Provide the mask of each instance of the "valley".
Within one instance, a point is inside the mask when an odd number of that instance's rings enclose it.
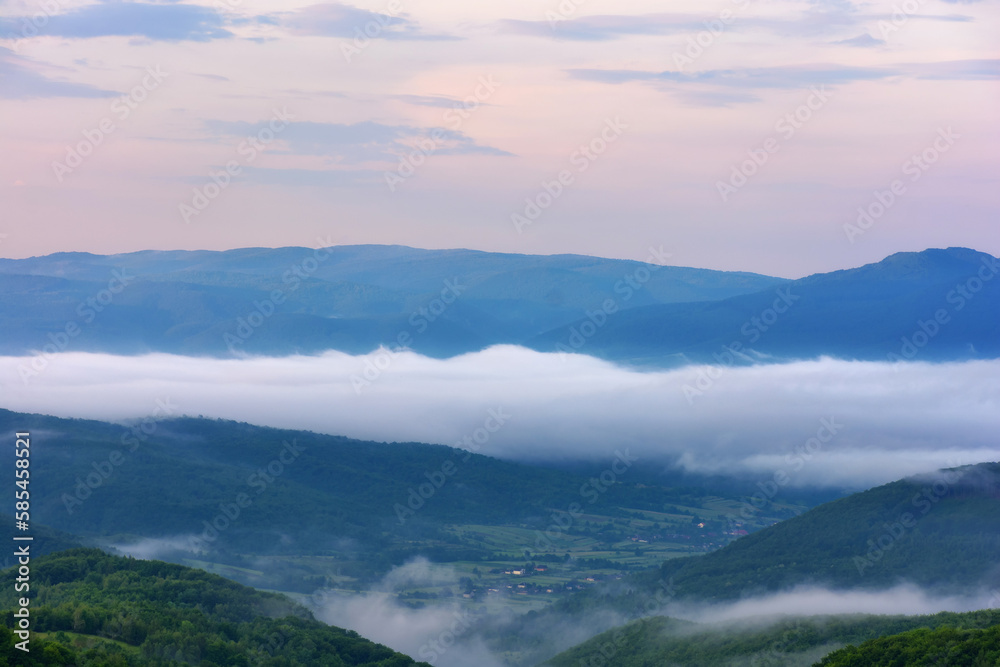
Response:
[[[291,285],[250,325],[237,304],[277,289],[275,261],[287,261],[297,249],[34,259],[0,265],[0,280],[16,287],[2,298],[60,319],[44,300],[86,287],[112,264],[123,264],[138,290],[94,315],[80,354],[53,356],[7,358],[31,370],[11,399],[45,404],[64,380],[83,388],[95,372],[109,379],[93,391],[107,398],[118,385],[117,421],[0,409],[0,432],[32,431],[32,509],[42,581],[36,639],[50,663],[202,665],[243,664],[265,634],[278,642],[254,664],[316,664],[315,647],[358,643],[329,664],[524,667],[577,664],[788,665],[834,664],[868,652],[967,650],[988,661],[1000,596],[997,452],[989,443],[996,321],[991,290],[966,301],[961,318],[941,319],[920,363],[878,360],[942,289],[990,260],[963,248],[895,255],[877,264],[793,281],[679,269],[647,270],[627,302],[594,316],[594,299],[610,299],[587,282],[642,265],[577,257],[540,258],[366,247],[338,249]],[[163,585],[140,577],[144,567],[206,588],[242,586],[239,617],[181,590],[129,607]],[[240,344],[275,356],[231,357],[213,346],[242,316],[249,326]],[[419,326],[430,338],[410,337],[420,351],[367,350],[398,326]],[[216,396],[240,396],[257,423],[211,416]],[[450,445],[337,433],[378,433],[382,423]],[[374,279],[378,258],[406,267],[359,290],[337,281]],[[435,285],[461,268],[448,304]],[[248,382],[213,386],[208,378],[235,372]],[[50,330],[51,321],[27,317],[24,333]],[[503,328],[479,315],[510,306]],[[537,290],[524,294],[523,271],[537,273]],[[317,316],[341,329],[339,334],[307,324]],[[162,376],[155,384],[129,375],[133,369]],[[153,350],[198,352],[205,357],[167,356]],[[815,348],[844,357],[806,359]],[[317,425],[314,430],[281,426],[289,420]],[[109,346],[135,356],[101,354]],[[558,348],[577,334],[582,345]]]

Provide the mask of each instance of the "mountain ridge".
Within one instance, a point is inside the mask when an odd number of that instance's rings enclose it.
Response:
[[[887,361],[922,338],[921,325],[934,333],[919,348],[920,359],[936,361],[1000,357],[1000,293],[992,276],[1000,269],[997,258],[965,247],[896,253],[876,263],[790,280],[743,272],[725,272],[577,255],[529,255],[368,245],[323,248],[249,248],[220,251],[143,251],[107,256],[71,252],[21,260],[0,260],[0,354],[21,355],[40,352],[71,323],[79,326],[61,349],[122,354],[153,352],[207,356],[314,354],[331,349],[357,355],[402,346],[434,358],[448,358],[502,344],[523,345],[542,352],[578,352],[625,364],[668,367],[686,363],[712,363],[719,355],[743,364],[822,357]]]

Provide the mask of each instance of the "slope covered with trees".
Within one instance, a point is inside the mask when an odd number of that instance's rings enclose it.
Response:
[[[906,581],[930,588],[974,591],[998,575],[996,564],[1000,561],[1000,464],[990,463],[905,479],[815,507],[803,514],[740,539],[715,552],[695,558],[674,559],[664,563],[655,580],[672,579],[678,597],[708,600],[725,600],[812,583],[842,588],[883,588]]]
[[[14,569],[0,573],[0,604],[4,621],[0,630],[0,665],[190,665],[213,667],[225,665],[406,667],[417,664],[413,660],[351,632],[317,622],[308,611],[283,596],[257,591],[205,572],[173,564],[112,556],[94,549],[72,549],[32,560],[31,582],[33,595],[30,607],[33,632],[30,655],[13,648]]]
[[[508,546],[463,540],[445,529],[450,525],[524,525],[526,532],[547,530],[553,523],[552,513],[576,504],[623,522],[648,509],[689,525],[701,506],[721,499],[703,489],[674,487],[639,476],[581,497],[581,489],[609,463],[594,463],[596,469],[564,470],[514,463],[444,446],[410,443],[377,443],[307,432],[258,427],[229,421],[194,418],[155,419],[138,426],[13,413],[0,408],[0,429],[14,429],[29,420],[35,432],[32,465],[32,510],[36,520],[86,538],[120,535],[183,540],[177,548],[188,551],[286,555],[351,553],[371,573],[383,572],[418,554],[439,562],[483,558]],[[787,507],[776,504],[758,519],[771,522],[792,514]],[[622,527],[600,538],[627,540]],[[13,475],[0,483],[13,496]],[[723,499],[739,507],[738,493]],[[577,521],[573,531],[584,530],[584,521]]]
[[[995,655],[997,634],[1000,629],[1000,610],[959,613],[943,613],[926,616],[879,616],[857,615],[774,619],[727,625],[698,625],[663,617],[645,618],[601,634],[549,660],[546,667],[577,667],[581,665],[614,665],[618,667],[669,665],[676,667],[745,667],[780,664],[785,667],[807,667],[822,660],[823,667],[903,666],[933,664],[973,666],[980,663],[957,661],[938,663],[901,661],[906,657],[937,655],[939,650],[955,655]],[[852,643],[862,646],[837,650]],[[992,666],[996,661],[980,664]]]
[[[943,665],[960,665],[964,667],[994,667],[1000,663],[1000,625],[984,629],[959,629],[947,626],[932,630],[924,628],[867,641],[858,646],[849,646],[834,652],[818,663],[817,667],[891,667],[897,665],[905,665],[909,667],[937,667]]]

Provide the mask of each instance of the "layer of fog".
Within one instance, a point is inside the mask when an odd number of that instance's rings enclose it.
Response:
[[[486,625],[472,621],[473,617],[458,601],[433,603],[416,610],[401,604],[394,595],[395,585],[405,580],[408,585],[439,585],[449,578],[457,583],[458,576],[451,567],[418,560],[391,571],[374,592],[361,596],[343,596],[320,591],[304,600],[318,618],[333,625],[354,629],[362,635],[440,667],[455,667],[473,664],[492,667],[504,664],[490,642],[504,626],[503,606],[500,602],[487,603],[485,611],[490,616]],[[722,632],[760,630],[788,619],[853,614],[900,615],[925,615],[944,611],[963,612],[989,608],[998,604],[998,600],[985,593],[977,597],[937,597],[907,583],[879,591],[841,591],[804,586],[789,591],[723,604],[673,603],[668,601],[656,607],[648,614],[688,620],[698,624],[680,632]],[[617,612],[596,608],[582,615],[543,614],[532,620],[531,637],[543,639],[540,643],[526,641],[529,664],[548,658],[596,635],[634,619]]]
[[[358,632],[362,636],[439,667],[458,667],[472,664],[493,667],[505,665],[494,640],[505,632],[524,632],[524,626],[517,625],[517,614],[501,600],[489,595],[474,611],[461,598],[461,574],[451,566],[419,558],[394,568],[366,592],[354,594],[321,588],[310,595],[292,595],[321,621]],[[983,589],[977,596],[943,596],[932,594],[908,583],[882,590],[833,590],[812,586],[801,586],[785,591],[727,603],[703,603],[674,600],[658,591],[654,603],[645,607],[645,616],[667,616],[696,623],[678,633],[723,632],[761,630],[788,619],[853,614],[899,615],[927,615],[944,611],[961,612],[1000,607],[1000,591]],[[543,660],[637,617],[598,607],[579,615],[542,614],[531,620],[530,636],[525,643],[529,662]],[[189,556],[189,539],[182,537],[155,539],[146,538],[113,545],[118,551],[140,558],[164,558],[175,561]],[[400,591],[420,589],[450,589],[455,597],[426,600],[426,604],[412,607],[396,596]]]
[[[901,584],[889,589],[876,591],[862,590],[833,590],[810,586],[800,586],[788,591],[748,599],[726,604],[681,604],[664,606],[663,614],[700,623],[724,624],[738,622],[766,623],[783,616],[811,616],[853,614],[898,615],[926,615],[944,611],[959,612],[973,611],[994,606],[999,602],[986,592],[976,597],[932,595],[912,584]]]
[[[747,367],[691,366],[669,371],[634,371],[582,355],[544,354],[509,345],[445,360],[383,351],[360,357],[333,352],[318,356],[226,360],[157,354],[135,357],[72,353],[34,358],[0,358],[0,408],[62,416],[123,420],[171,414],[200,415],[384,441],[419,441],[471,447],[483,454],[523,460],[574,458],[610,462],[619,449],[648,462],[675,462],[692,471],[747,474],[765,479],[782,472],[791,486],[826,485],[859,489],[935,468],[1000,459],[996,436],[1000,421],[1000,360],[941,364],[853,362],[829,359]]]

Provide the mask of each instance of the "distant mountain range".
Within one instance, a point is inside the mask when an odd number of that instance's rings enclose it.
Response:
[[[738,363],[829,355],[857,359],[917,358],[927,360],[990,358],[1000,356],[1000,291],[994,278],[1000,267],[993,256],[962,248],[896,254],[876,264],[792,281],[749,273],[715,271],[574,255],[536,256],[457,250],[421,250],[398,246],[340,246],[317,250],[306,248],[253,248],[225,251],[148,251],[106,256],[69,252],[21,260],[0,259],[0,354],[16,355],[44,351],[97,351],[124,354],[159,352],[216,356],[311,353],[332,349],[358,354],[384,347],[406,347],[430,356],[449,357],[497,344],[520,344],[542,351],[580,352],[622,362],[670,366],[687,362]]]
[[[40,349],[69,322],[79,323],[80,331],[69,343],[70,349],[128,353],[155,351],[202,355],[310,353],[330,349],[363,354],[381,346],[405,346],[432,356],[451,356],[499,343],[518,343],[574,321],[612,295],[637,273],[646,279],[627,301],[619,294],[623,307],[722,299],[778,286],[786,281],[752,274],[651,266],[638,262],[569,255],[553,256],[510,255],[462,250],[429,251],[397,246],[352,246],[316,250],[305,248],[251,248],[222,252],[150,251],[111,256],[65,253],[23,260],[0,260],[0,297],[3,301],[0,352],[14,354]]]

